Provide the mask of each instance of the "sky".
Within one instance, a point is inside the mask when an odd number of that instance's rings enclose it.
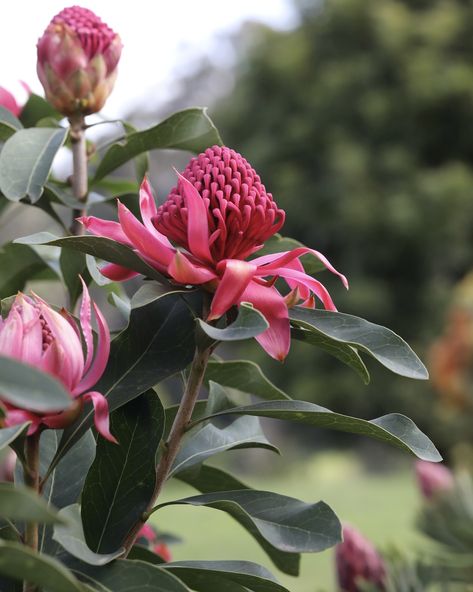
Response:
[[[84,0],[81,5],[92,10],[120,35],[124,46],[115,88],[102,113],[109,118],[120,117],[143,97],[152,95],[156,103],[163,102],[167,99],[174,75],[185,72],[186,65],[197,55],[205,53],[221,58],[218,46],[218,39],[227,32],[236,31],[244,20],[253,19],[260,20],[277,28],[288,28],[294,23],[294,17],[289,0],[243,0],[224,2],[220,0],[133,0],[129,2],[120,2],[109,0]],[[0,39],[0,85],[20,94],[18,80],[23,80],[37,93],[42,94],[41,86],[36,75],[36,43],[52,17],[63,8],[70,5],[62,0],[17,0],[4,4],[2,19],[3,23]]]

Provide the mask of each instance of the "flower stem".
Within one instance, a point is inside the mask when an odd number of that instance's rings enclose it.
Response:
[[[197,347],[193,360],[182,399],[173,423],[167,440],[164,445],[164,449],[157,467],[157,473],[155,489],[151,500],[139,523],[138,522],[128,536],[124,544],[128,554],[135,541],[138,533],[146,521],[161,492],[169,474],[171,468],[177,456],[181,442],[191,420],[193,411],[199,395],[209,358],[213,348],[212,347],[202,350]]]
[[[26,438],[25,452],[26,460],[24,467],[24,481],[26,486],[32,489],[37,493],[39,492],[40,475],[39,468],[40,434],[36,433]],[[36,551],[38,550],[38,523],[29,521],[26,525],[24,539],[27,546]],[[24,582],[23,588],[23,592],[37,592],[37,587],[35,584]]]
[[[73,165],[72,186],[74,197],[81,202],[85,202],[87,197],[88,189],[87,158],[87,150],[85,132],[85,119],[83,115],[69,118],[70,126],[70,133],[72,145]],[[84,231],[83,227],[75,218],[85,214],[85,209],[74,209],[73,216],[70,230],[72,235],[81,235]]]

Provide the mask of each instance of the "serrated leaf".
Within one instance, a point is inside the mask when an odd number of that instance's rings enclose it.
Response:
[[[269,324],[263,315],[251,305],[246,303],[239,305],[237,319],[226,327],[221,329],[207,323],[200,319],[198,319],[199,324],[204,333],[212,339],[218,341],[235,341],[248,339],[261,334],[269,327]]]
[[[0,299],[3,299],[24,289],[26,282],[30,280],[37,274],[47,268],[45,262],[32,249],[25,245],[9,243],[0,248]]]
[[[5,141],[17,131],[23,128],[23,126],[19,120],[7,109],[0,105],[0,141]]]
[[[320,552],[329,548],[341,541],[341,526],[339,520],[329,506],[323,502],[308,504],[297,499],[270,492],[251,490],[237,490],[199,495],[157,505],[157,510],[170,505],[188,505],[209,507],[224,511],[234,517],[266,550],[267,544],[285,554],[293,554],[296,558],[298,553]],[[290,568],[282,559],[278,564],[274,554],[270,557],[279,568],[287,573],[294,573],[294,564]]]
[[[393,372],[402,376],[417,379],[428,379],[428,374],[427,370],[415,353],[403,339],[388,329],[352,315],[324,310],[312,309],[296,306],[288,310],[291,323],[310,331],[314,331],[337,343],[348,344],[369,354],[384,366]]]
[[[155,391],[150,391],[113,412],[111,416],[111,430],[118,441],[118,446],[103,439],[98,440],[96,457],[87,475],[82,496],[82,505],[81,512],[85,538],[90,549],[96,553],[111,553],[116,551],[147,508],[154,490],[156,479],[156,456],[161,440],[164,428],[164,410]]]
[[[86,592],[81,583],[62,564],[50,557],[35,552],[24,545],[0,540],[0,573],[9,577],[22,581],[24,580],[45,588],[50,592]]]
[[[41,196],[51,168],[53,160],[57,152],[64,142],[68,131],[64,129],[38,128],[19,130],[7,140],[0,154],[0,190],[9,200],[16,201],[28,196],[34,204]]]
[[[12,358],[0,356],[0,391],[2,399],[12,404],[30,411],[42,413],[47,412],[62,411],[71,406],[72,401],[71,397],[60,382],[48,374],[40,371],[28,364],[24,364]]]
[[[53,524],[63,521],[58,516],[57,512],[40,497],[28,488],[19,486],[15,486],[11,483],[0,483],[0,517],[12,520],[18,520],[28,522],[36,522],[44,524]]]
[[[212,145],[217,144],[221,145],[222,141],[214,125],[208,116],[205,109],[199,108],[191,108],[175,113],[155,126],[146,130],[129,134],[126,138],[110,147],[105,154],[97,169],[93,183],[101,179],[128,161],[145,152],[156,149],[171,148],[200,152]]]
[[[422,433],[412,420],[401,414],[389,414],[369,421],[336,413],[315,404],[304,401],[291,400],[289,401],[279,401],[263,402],[252,405],[237,407],[214,414],[214,416],[231,414],[252,415],[290,421],[364,435],[393,445],[413,454],[419,458],[433,462],[438,462],[443,459],[433,444],[426,435]],[[198,419],[195,423],[204,421],[209,418],[203,417]]]

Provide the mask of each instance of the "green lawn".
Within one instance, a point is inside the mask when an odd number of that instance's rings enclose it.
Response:
[[[269,490],[299,498],[307,502],[322,499],[331,505],[341,519],[359,528],[378,545],[386,546],[392,543],[413,546],[420,544],[420,538],[414,532],[412,525],[419,499],[412,472],[408,469],[376,476],[364,473],[356,457],[348,455],[324,454],[285,473],[280,472],[286,464],[283,459],[267,456],[273,470],[269,477],[256,474],[242,477],[245,482],[256,488]],[[253,539],[237,524],[223,512],[212,509],[177,506],[163,508],[155,515],[154,522],[162,530],[179,534],[185,542],[172,548],[174,560],[191,559],[246,559],[266,565],[291,592],[334,592],[333,551],[303,556],[301,574],[299,578],[288,577],[277,573]],[[192,488],[171,481],[161,501],[196,494]]]

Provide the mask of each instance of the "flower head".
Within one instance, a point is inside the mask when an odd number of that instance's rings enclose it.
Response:
[[[335,558],[338,580],[340,588],[343,592],[361,592],[363,582],[371,584],[380,590],[385,590],[385,584],[386,572],[383,560],[373,545],[356,530],[353,527],[345,525],[343,529],[343,542],[337,545]]]
[[[427,499],[431,499],[437,495],[438,493],[450,490],[454,484],[454,479],[450,470],[445,466],[441,464],[427,462],[418,460],[415,464],[415,470],[419,486],[423,496]]]
[[[90,10],[77,6],[64,9],[54,17],[39,40],[37,47],[37,70],[38,76],[45,90],[47,100],[60,112],[66,116],[85,115],[99,111],[103,106],[113,87],[116,76],[116,69],[121,54],[122,44],[118,35]]]
[[[346,278],[335,270],[321,253],[305,247],[246,260],[264,246],[264,242],[281,228],[285,215],[262,184],[259,176],[243,157],[230,148],[214,146],[191,160],[163,205],[157,209],[148,181],[144,180],[140,192],[141,223],[122,203],[118,204],[119,224],[87,216],[80,219],[90,232],[122,243],[132,248],[149,264],[180,285],[199,285],[213,294],[208,321],[222,317],[232,306],[248,301],[265,316],[270,327],[256,338],[262,347],[274,358],[283,360],[289,351],[290,341],[290,329],[288,307],[300,302],[303,306],[314,307],[317,297],[328,310],[337,310],[326,288],[317,280],[306,274],[299,258],[308,252],[316,257],[347,286]],[[113,280],[119,281],[133,277],[136,273],[114,264],[102,268],[102,273]],[[277,278],[284,279],[290,291],[284,297],[274,285]]]
[[[14,358],[49,374],[59,380],[71,396],[71,408],[59,413],[52,413],[40,415],[27,409],[18,408],[7,402],[3,402],[6,412],[5,424],[9,426],[16,425],[25,421],[30,421],[29,434],[35,433],[41,425],[53,428],[63,428],[76,417],[84,401],[91,401],[95,410],[95,423],[98,431],[108,440],[115,441],[109,430],[108,402],[103,395],[91,389],[102,375],[108,359],[110,347],[110,336],[107,324],[102,314],[96,305],[92,302],[84,282],[79,324],[66,310],[58,312],[51,308],[46,302],[36,295],[29,297],[19,292],[6,319],[0,319],[0,355]],[[98,329],[98,338],[96,347],[94,343],[91,322],[92,307],[95,313]]]
[[[145,524],[139,532],[136,542],[138,544],[142,544],[161,557],[166,562],[172,561],[172,557],[169,548],[160,538],[159,532],[155,528],[148,524]]]

